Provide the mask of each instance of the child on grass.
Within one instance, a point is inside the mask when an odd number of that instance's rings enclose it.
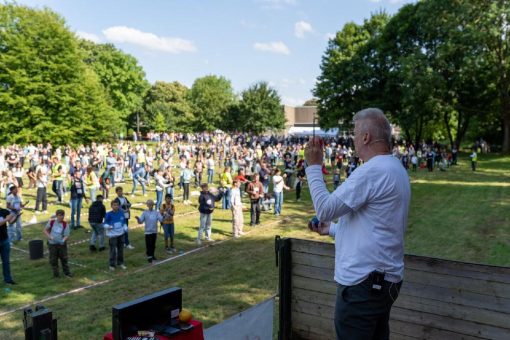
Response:
[[[163,226],[165,243],[165,250],[168,252],[175,252],[174,241],[174,234],[175,230],[174,221],[175,207],[172,199],[172,195],[166,193],[165,198],[165,202],[160,206],[160,212],[163,217],[162,226]],[[169,243],[169,238],[170,240],[170,246]]]
[[[136,216],[135,218],[139,224],[144,223],[145,225],[145,233],[146,253],[148,262],[151,263],[156,260],[155,254],[155,250],[157,234],[157,230],[158,222],[162,222],[163,218],[159,211],[154,210],[154,201],[149,199],[146,203],[148,209],[144,211],[140,217]]]
[[[72,277],[68,264],[68,260],[67,241],[70,235],[70,229],[64,219],[65,215],[65,211],[60,209],[56,211],[56,218],[50,219],[45,227],[44,232],[48,239],[49,255],[50,263],[53,271],[53,275],[55,278],[59,277],[58,259],[60,259],[65,277]]]

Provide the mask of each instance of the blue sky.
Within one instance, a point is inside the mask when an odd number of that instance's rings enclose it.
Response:
[[[18,3],[38,7],[48,6],[64,17],[70,29],[81,36],[97,42],[108,42],[137,58],[144,69],[151,84],[157,80],[178,81],[190,87],[196,78],[211,74],[222,75],[231,81],[235,91],[239,92],[258,81],[267,81],[278,90],[283,102],[290,105],[302,105],[304,101],[312,97],[311,91],[320,72],[320,62],[330,36],[341,29],[346,22],[353,21],[359,24],[372,13],[382,10],[392,14],[409,0],[213,0],[19,0]]]

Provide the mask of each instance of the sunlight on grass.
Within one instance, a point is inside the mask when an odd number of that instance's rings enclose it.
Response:
[[[31,302],[34,300],[35,296],[34,294],[28,293],[23,293],[17,292],[8,287],[6,287],[5,289],[4,287],[2,294],[0,295],[0,299],[2,299],[2,303],[6,305],[10,305],[14,306],[22,304],[26,304]]]

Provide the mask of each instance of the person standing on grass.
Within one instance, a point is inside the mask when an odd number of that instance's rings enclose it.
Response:
[[[48,168],[46,164],[42,162],[41,158],[41,164],[38,165],[36,169],[36,183],[37,189],[35,209],[35,214],[43,213],[47,213],[47,193],[46,188],[48,181]],[[39,206],[43,209],[39,212]]]
[[[163,169],[159,169],[155,172],[154,176],[155,180],[156,200],[156,210],[160,211],[159,210],[161,206],[163,199],[163,194],[167,186],[165,178],[163,176]]]
[[[125,223],[126,227],[124,235],[124,243],[126,248],[130,249],[134,249],[134,246],[131,245],[129,241],[128,226],[129,225],[130,213],[131,204],[127,198],[123,194],[123,188],[119,186],[115,189],[117,196],[115,199],[119,204],[121,210],[124,215],[125,219]]]
[[[226,165],[223,172],[220,176],[220,182],[221,186],[223,189],[225,194],[223,197],[222,205],[222,209],[230,209],[231,202],[230,201],[230,193],[232,186],[233,181],[232,178],[230,171],[230,167]]]
[[[100,186],[99,180],[92,166],[88,166],[87,169],[85,180],[85,184],[87,189],[88,189],[90,194],[90,198],[92,202],[96,201],[96,193]]]
[[[305,172],[304,167],[303,165],[299,165],[297,170],[296,177],[296,183],[295,187],[296,193],[296,201],[298,201],[299,202],[301,198],[301,193],[303,185],[303,183],[305,179]]]
[[[10,222],[8,229],[9,239],[11,243],[22,240],[22,221],[21,216],[22,210],[28,202],[24,204],[22,203],[21,198],[19,194],[19,190],[17,186],[10,186],[10,193],[6,199],[7,209],[11,210],[13,214],[18,217],[14,221]]]
[[[85,186],[83,181],[81,177],[81,172],[75,171],[73,176],[71,180],[70,191],[71,218],[71,228],[74,229],[82,228],[81,223],[81,214],[82,202],[84,198],[88,203],[89,201],[85,194]]]
[[[57,157],[53,157],[54,161],[55,162],[52,169],[52,175],[53,179],[52,186],[52,190],[55,194],[57,197],[57,203],[63,203],[63,196],[64,192],[63,187],[64,171],[63,166],[64,165],[59,162]]]
[[[54,279],[59,277],[59,272],[58,261],[60,260],[63,270],[65,276],[72,277],[73,275],[70,271],[68,263],[68,258],[67,241],[70,235],[70,229],[64,219],[65,215],[65,211],[60,209],[56,211],[56,217],[49,220],[44,229],[44,233],[48,239],[49,259],[53,272]]]
[[[147,260],[150,264],[157,260],[155,256],[155,250],[157,235],[157,230],[158,222],[162,222],[163,218],[161,214],[158,210],[154,210],[154,201],[149,199],[146,203],[148,209],[144,211],[140,217],[136,216],[137,222],[140,224],[145,223],[145,236],[146,250]]]
[[[305,154],[308,165],[306,171],[312,200],[320,223],[309,222],[309,228],[321,235],[329,235],[335,238],[335,270],[334,279],[338,283],[334,321],[337,339],[389,339],[389,320],[391,307],[398,296],[402,282],[404,269],[404,235],[407,225],[408,211],[411,194],[409,177],[399,160],[391,155],[391,125],[380,109],[366,109],[354,114],[354,140],[355,150],[364,163],[353,172],[338,189],[331,193],[327,190],[321,171],[323,152],[323,141],[314,137],[307,146]]]
[[[281,213],[283,201],[283,190],[290,190],[290,188],[284,183],[285,175],[282,178],[280,169],[277,168],[274,173],[273,178],[273,192],[275,200],[275,204],[274,213],[275,216],[279,216]]]
[[[5,209],[0,209],[0,256],[2,261],[2,265],[3,277],[5,283],[13,285],[16,284],[12,277],[10,269],[10,251],[11,245],[8,234],[7,229],[7,223],[13,223],[15,219],[20,217],[15,215],[12,211]]]
[[[124,250],[124,235],[127,229],[126,219],[124,213],[120,208],[119,200],[112,200],[111,205],[112,211],[106,212],[104,223],[104,228],[106,229],[106,233],[109,238],[109,268],[111,271],[115,271],[117,265],[124,270],[128,268],[124,265],[123,248]]]
[[[220,201],[224,193],[221,191],[216,195],[212,194],[209,190],[207,183],[203,183],[201,186],[202,191],[201,192],[198,201],[199,205],[198,209],[200,213],[200,224],[196,241],[197,245],[201,245],[202,239],[202,233],[205,232],[205,236],[207,241],[211,242],[215,241],[211,237],[211,232],[212,214],[214,210],[215,206],[215,202]]]
[[[232,189],[230,193],[231,197],[230,198],[232,214],[232,228],[234,237],[237,238],[244,235],[243,228],[244,221],[243,214],[243,204],[242,204],[240,187],[241,183],[237,178],[233,183],[234,187]]]
[[[259,179],[260,177],[257,172],[253,177],[253,181],[248,184],[247,193],[249,194],[250,202],[250,226],[259,225],[260,223],[260,210],[261,212],[260,204],[261,198],[264,198],[263,186]]]
[[[181,172],[181,176],[183,188],[183,203],[186,205],[191,204],[191,201],[189,200],[190,194],[190,184],[191,180],[194,176],[194,172],[190,169],[190,165],[187,161],[184,168]]]
[[[97,249],[95,245],[96,243],[96,238],[99,242],[99,251],[105,250],[104,243],[104,237],[105,231],[103,225],[104,219],[106,215],[106,209],[103,203],[103,196],[99,194],[96,198],[96,201],[93,202],[89,208],[88,220],[92,229],[92,233],[89,247],[90,251],[96,251]]]
[[[174,238],[175,228],[174,221],[175,207],[173,203],[172,196],[169,194],[165,194],[165,202],[161,205],[160,210],[161,215],[162,213],[163,219],[162,224],[164,232],[165,246],[165,250],[168,252],[175,252],[174,242]],[[170,238],[170,246],[168,241]]]
[[[109,170],[105,170],[101,176],[100,176],[99,180],[103,195],[104,199],[107,200],[109,199],[109,193],[110,189],[112,186],[115,169],[116,168],[110,168]]]
[[[477,159],[477,153],[476,148],[473,148],[473,151],[471,155],[470,154],[471,161],[471,165],[472,171],[476,171]]]
[[[213,155],[209,155],[206,162],[207,171],[208,179],[207,183],[210,184],[214,183],[213,182],[214,174],[215,161],[214,163]]]

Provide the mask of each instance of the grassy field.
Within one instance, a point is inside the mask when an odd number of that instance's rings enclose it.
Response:
[[[45,299],[44,306],[51,308],[58,319],[60,337],[66,339],[98,339],[111,328],[111,306],[167,287],[178,286],[183,287],[184,305],[208,327],[265,299],[275,293],[277,286],[277,271],[274,258],[274,235],[319,239],[330,242],[330,238],[321,238],[306,231],[306,222],[314,214],[308,192],[305,188],[301,202],[294,201],[294,192],[286,192],[282,217],[276,218],[269,212],[263,213],[262,226],[256,228],[244,227],[250,233],[239,239],[231,239],[231,212],[218,209],[213,214],[213,243],[197,248],[194,242],[198,224],[196,205],[187,207],[177,202],[176,237],[177,253],[170,255],[163,252],[163,236],[158,236],[156,255],[162,262],[153,266],[146,264],[143,228],[135,228],[130,233],[130,239],[136,248],[125,252],[127,271],[108,272],[107,252],[91,253],[88,249],[89,230],[73,231],[69,248],[71,268],[75,274],[74,278],[53,279],[47,259],[32,261],[28,260],[27,241],[20,241],[11,252],[13,276],[20,283],[15,286],[2,286],[0,293],[0,339],[22,339],[22,306]],[[437,257],[498,265],[510,266],[510,157],[480,156],[478,172],[471,172],[466,156],[459,165],[445,172],[428,173],[422,170],[417,173],[410,173],[413,194],[406,240],[406,252]],[[25,227],[25,240],[42,238],[41,224]],[[33,218],[29,209],[24,215],[25,221]],[[147,199],[139,196],[130,200],[139,203]],[[142,212],[142,204],[135,206],[135,214]],[[54,297],[73,290],[72,294]],[[34,192],[27,192],[24,196],[31,196]],[[41,220],[47,216],[36,215]],[[156,196],[151,190],[148,195]]]

